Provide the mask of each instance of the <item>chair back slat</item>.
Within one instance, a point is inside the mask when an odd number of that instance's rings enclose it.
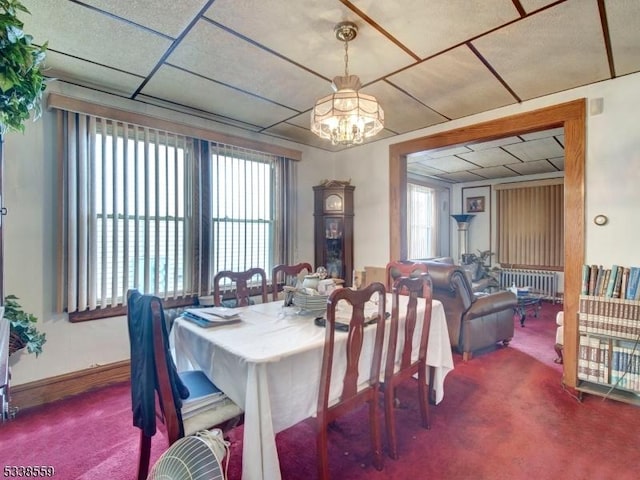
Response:
[[[222,280],[226,278],[235,284],[235,292],[236,306],[245,306],[249,305],[251,293],[248,283],[254,276],[258,276],[260,284],[260,293],[263,303],[268,303],[268,292],[266,278],[266,274],[264,269],[255,267],[242,272],[226,271],[221,271],[216,274],[213,281],[214,285],[214,303],[217,307],[222,305],[222,291],[221,284]]]
[[[393,291],[394,283],[397,278],[402,277],[411,277],[413,278],[418,277],[423,273],[428,273],[428,267],[425,263],[417,262],[413,262],[405,260],[390,261],[386,266],[386,287],[389,292]],[[402,291],[401,294],[406,294],[406,291]]]
[[[280,275],[285,276],[284,281],[286,285],[286,278],[299,275],[305,269],[310,275],[313,271],[312,267],[307,261],[293,265],[280,264],[274,267],[272,271],[271,281],[272,283],[272,297],[273,301],[278,301],[278,285]]]

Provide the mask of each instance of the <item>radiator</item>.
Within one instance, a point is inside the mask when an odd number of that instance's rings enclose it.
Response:
[[[517,269],[507,269],[501,269],[500,282],[501,289],[507,289],[515,285],[520,288],[529,287],[532,291],[541,295],[545,298],[554,302],[561,300],[558,294],[558,280],[556,272],[539,270]]]

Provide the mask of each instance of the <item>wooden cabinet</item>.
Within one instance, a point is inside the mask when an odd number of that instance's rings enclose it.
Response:
[[[346,286],[352,286],[353,258],[353,198],[355,186],[345,185],[341,182],[329,182],[322,185],[314,186],[314,212],[315,266],[325,266],[330,277],[344,279]]]

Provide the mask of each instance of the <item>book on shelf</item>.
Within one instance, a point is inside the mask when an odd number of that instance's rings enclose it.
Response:
[[[589,288],[590,266],[586,264],[584,264],[582,268],[581,294],[582,295],[587,295],[590,293]]]
[[[623,267],[622,274],[620,291],[618,292],[618,296],[615,298],[622,298],[622,299],[626,298],[626,294],[628,283],[630,272],[630,268],[628,267]]]
[[[610,271],[610,275],[607,283],[605,296],[611,298],[613,297],[616,281],[617,276],[619,267],[616,265],[612,265],[612,267]]]
[[[603,269],[603,265],[599,265],[596,275],[595,289],[593,293],[594,296],[602,296],[604,292],[604,288],[605,288],[609,272],[608,270]]]
[[[612,298],[621,298],[622,279],[624,275],[624,268],[620,266],[617,269],[617,273],[614,286],[613,292],[612,294]]]
[[[594,295],[596,284],[598,273],[598,266],[596,265],[591,265],[589,268],[590,271],[589,276],[588,291],[589,295]]]
[[[638,285],[640,281],[640,267],[631,266],[630,268],[628,284],[626,293],[625,298],[630,300],[634,300],[638,291]]]

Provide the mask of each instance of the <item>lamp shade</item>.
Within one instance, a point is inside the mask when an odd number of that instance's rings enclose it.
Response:
[[[350,145],[362,143],[365,138],[376,135],[384,127],[384,112],[375,97],[358,92],[360,81],[356,75],[335,77],[333,82],[335,93],[328,95],[317,100],[311,115],[311,131],[320,137],[330,140],[333,145]]]

